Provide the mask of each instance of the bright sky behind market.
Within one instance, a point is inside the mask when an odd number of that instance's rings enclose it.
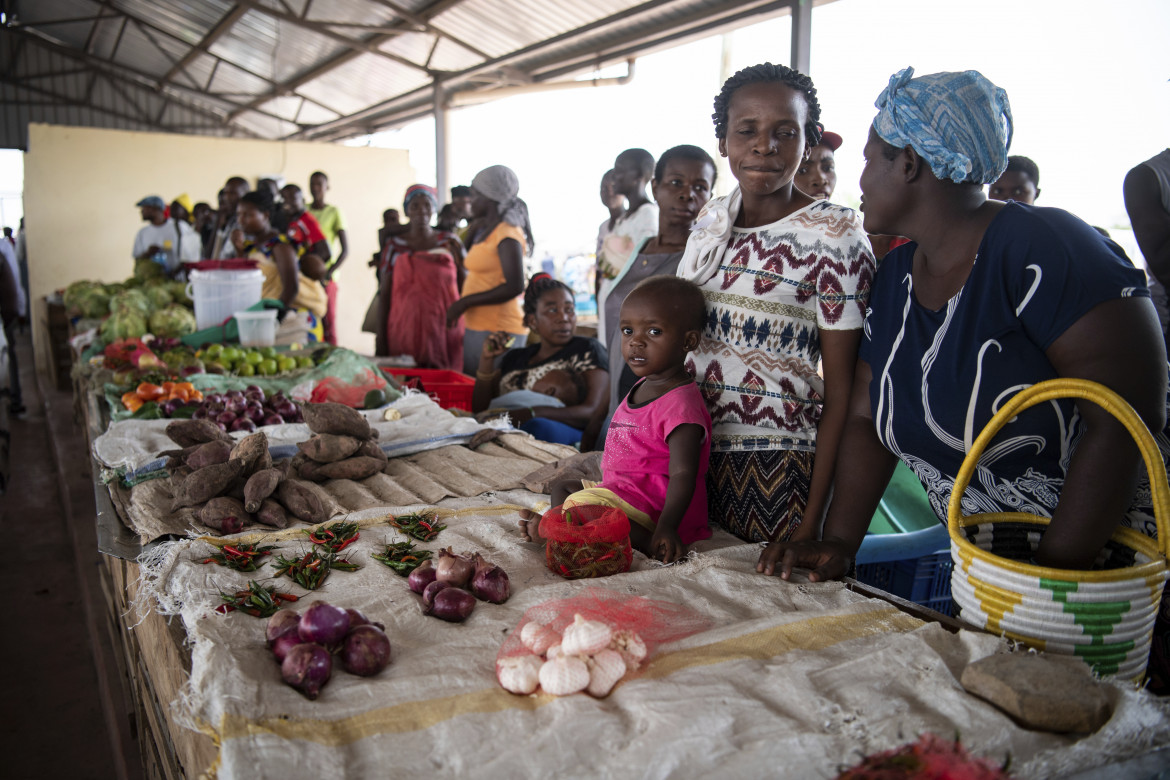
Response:
[[[1106,4],[1084,0],[841,0],[814,8],[811,72],[822,105],[822,123],[845,138],[837,153],[838,185],[833,201],[857,206],[864,139],[875,111],[873,102],[895,71],[912,64],[918,74],[975,68],[1008,92],[1016,124],[1012,152],[1033,158],[1041,168],[1041,205],[1061,206],[1110,231],[1134,255],[1132,236],[1115,228],[1129,226],[1121,193],[1125,171],[1170,145],[1170,48],[1164,43],[1170,27],[1170,3],[1163,0],[1120,0]],[[634,80],[629,85],[532,94],[451,112],[451,183],[467,183],[481,168],[502,162],[516,170],[530,208],[540,253],[592,252],[598,224],[605,215],[597,196],[599,178],[623,148],[642,146],[656,155],[676,144],[691,143],[716,153],[711,121],[712,99],[720,87],[721,37],[714,37],[638,59]],[[730,71],[765,61],[788,62],[790,18],[786,16],[738,30],[730,35]],[[409,148],[419,180],[434,185],[434,124],[427,120],[370,138],[371,144]],[[384,193],[386,207],[399,202],[402,193]],[[722,193],[733,184],[728,177],[716,188]],[[624,64],[600,75],[622,75]]]

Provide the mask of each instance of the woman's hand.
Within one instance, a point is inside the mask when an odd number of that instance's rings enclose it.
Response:
[[[457,299],[448,307],[446,318],[448,328],[454,327],[465,312],[467,307],[462,299]]]
[[[828,539],[820,541],[792,542],[772,542],[762,552],[756,567],[757,572],[770,576],[779,568],[780,577],[785,580],[789,579],[792,569],[796,567],[811,569],[809,580],[815,582],[839,578],[845,575],[853,559],[853,552],[849,544],[839,540]]]
[[[482,348],[481,357],[481,363],[494,363],[495,359],[509,350],[511,345],[515,342],[515,338],[509,333],[502,331],[498,331],[489,335],[485,340]]]

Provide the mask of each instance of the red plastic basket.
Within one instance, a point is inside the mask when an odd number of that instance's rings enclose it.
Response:
[[[475,380],[459,372],[444,369],[398,368],[384,367],[382,371],[392,376],[400,383],[407,387],[412,387],[426,393],[444,409],[458,409],[470,411]]]

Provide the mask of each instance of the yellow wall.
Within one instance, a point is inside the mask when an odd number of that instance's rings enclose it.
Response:
[[[383,209],[400,206],[404,192],[415,180],[407,151],[299,142],[258,141],[31,124],[24,173],[24,207],[28,243],[30,296],[34,303],[34,343],[39,371],[47,367],[47,335],[41,326],[44,319],[44,296],[77,280],[119,281],[133,274],[131,247],[142,222],[136,203],[147,195],[158,194],[168,202],[186,191],[194,202],[206,201],[213,205],[228,176],[239,175],[253,183],[262,176],[279,176],[302,187],[309,201],[308,178],[314,170],[325,170],[331,182],[327,200],[340,208],[346,221],[350,252],[337,277],[339,288],[338,343],[371,355],[374,336],[360,332],[362,320],[375,289],[374,271],[366,265],[376,248]]]

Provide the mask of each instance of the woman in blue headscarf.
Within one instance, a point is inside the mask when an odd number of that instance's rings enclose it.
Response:
[[[910,68],[895,74],[876,102],[879,112],[870,130],[860,184],[866,232],[908,236],[911,242],[890,252],[881,265],[871,293],[849,416],[839,451],[836,491],[820,542],[770,547],[761,559],[758,570],[787,577],[792,565],[813,568],[813,580],[841,576],[847,570],[898,458],[918,475],[941,522],[963,457],[996,410],[1018,390],[1054,377],[1089,379],[1110,387],[1136,408],[1167,457],[1167,361],[1146,283],[1119,247],[1067,211],[987,200],[982,185],[996,180],[1006,166],[1013,125],[1006,93],[975,71],[914,77]],[[963,500],[968,512],[1024,512],[1053,519],[1035,554],[1035,563],[1054,568],[1087,569],[1119,523],[1155,535],[1147,476],[1132,438],[1112,416],[1091,402],[1065,400],[1023,411],[992,444]]]

